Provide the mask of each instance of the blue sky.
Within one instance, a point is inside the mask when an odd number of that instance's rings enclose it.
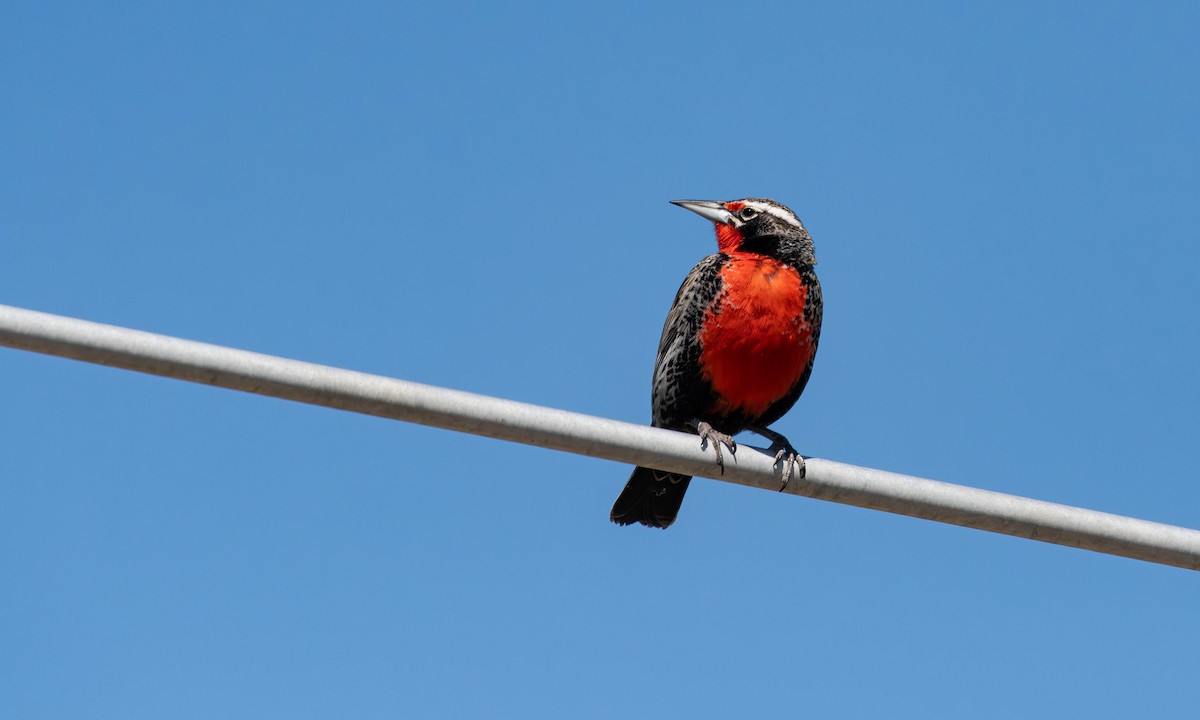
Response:
[[[662,319],[684,273],[716,245],[709,228],[667,200],[770,195],[794,208],[814,235],[827,306],[821,347],[809,391],[776,427],[811,455],[1200,528],[1195,450],[1200,418],[1197,198],[1200,194],[1200,9],[1193,3],[994,3],[562,4],[10,4],[0,33],[0,302],[626,420],[648,420],[649,376]],[[611,526],[606,515],[629,470],[617,464],[12,351],[0,351],[0,577],[0,705],[19,718],[808,716],[831,717],[1193,716],[1200,659],[1198,576],[1175,569],[713,482],[695,481],[676,525],[666,532]]]

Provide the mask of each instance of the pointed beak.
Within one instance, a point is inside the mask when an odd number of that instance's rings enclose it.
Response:
[[[723,203],[718,201],[674,200],[671,203],[696,213],[715,224],[734,224],[734,215],[725,208]]]

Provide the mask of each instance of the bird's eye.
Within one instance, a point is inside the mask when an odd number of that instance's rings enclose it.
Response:
[[[739,216],[744,220],[750,220],[757,216],[758,212],[754,209],[749,207],[746,207],[739,211]]]

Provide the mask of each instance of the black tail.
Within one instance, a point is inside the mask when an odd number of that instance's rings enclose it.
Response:
[[[611,521],[620,525],[640,523],[649,527],[667,528],[673,523],[679,510],[691,477],[643,467],[636,467],[623,491],[617,499],[610,514]]]

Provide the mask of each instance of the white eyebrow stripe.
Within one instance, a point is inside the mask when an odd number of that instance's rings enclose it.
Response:
[[[746,204],[756,209],[770,214],[790,224],[800,225],[800,221],[794,214],[781,207],[769,203],[751,202]]]

